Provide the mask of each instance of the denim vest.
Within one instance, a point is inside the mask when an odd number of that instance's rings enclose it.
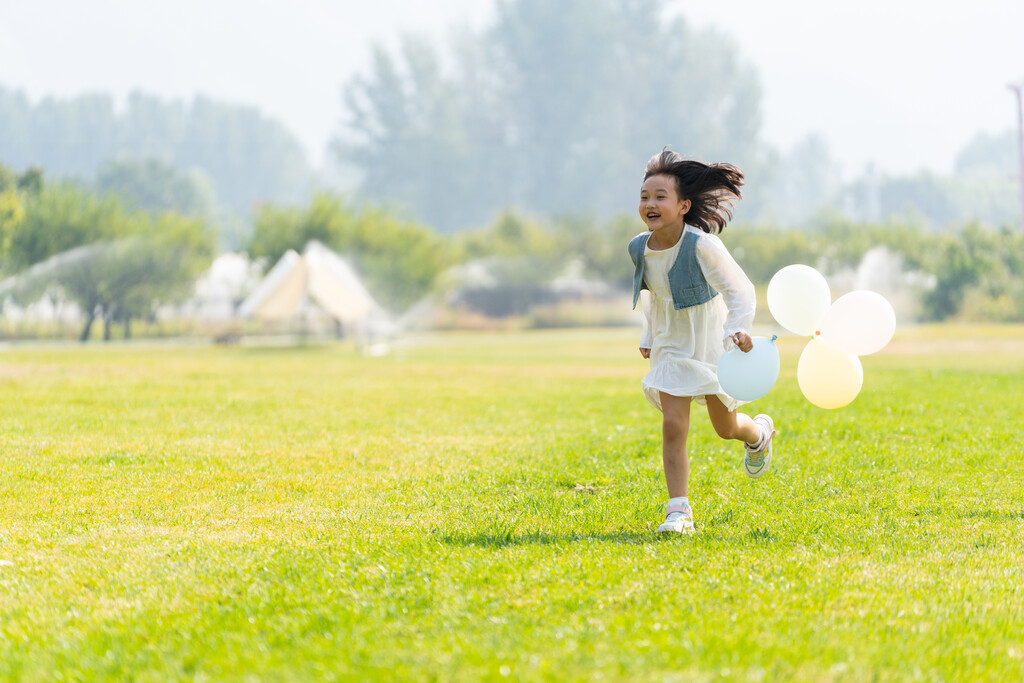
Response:
[[[699,236],[692,232],[684,231],[676,260],[670,269],[668,276],[674,305],[677,310],[704,304],[719,293],[709,285],[702,272],[696,253],[696,247]],[[644,276],[645,259],[644,252],[651,233],[646,232],[638,235],[629,242],[628,250],[635,266],[633,294],[633,308],[635,309],[641,289],[648,289]]]

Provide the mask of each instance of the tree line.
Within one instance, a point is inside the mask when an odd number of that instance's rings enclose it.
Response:
[[[775,149],[761,138],[761,83],[756,71],[730,36],[691,25],[683,16],[670,17],[663,0],[499,0],[492,24],[477,31],[465,31],[444,45],[407,35],[395,49],[375,47],[369,67],[345,84],[344,121],[332,147],[336,161],[359,171],[361,195],[403,204],[416,217],[445,233],[479,227],[510,207],[536,214],[584,211],[604,219],[631,205],[646,159],[666,145],[693,159],[734,162],[747,172],[748,182],[736,219],[768,225],[812,226],[822,221],[822,214],[839,210],[854,219],[872,223],[893,218],[937,228],[978,220],[992,225],[1018,224],[1016,137],[1011,129],[997,135],[978,134],[959,154],[953,174],[920,173],[895,176],[868,169],[846,182],[822,137],[812,133],[789,149]]]
[[[377,299],[396,314],[424,300],[467,285],[451,274],[474,264],[484,267],[488,281],[476,284],[464,304],[494,314],[521,312],[550,294],[550,285],[573,263],[579,276],[609,285],[613,290],[629,291],[632,273],[624,245],[644,225],[630,212],[600,218],[582,212],[543,217],[509,209],[480,229],[443,234],[388,207],[322,191],[302,205],[268,204],[258,209],[243,247],[250,256],[270,267],[289,249],[300,251],[313,238],[348,257]],[[18,173],[0,164],[0,296],[26,304],[44,295],[78,304],[87,317],[80,336],[87,340],[96,319],[102,320],[105,338],[118,323],[130,337],[132,321],[151,318],[159,306],[178,303],[192,295],[195,279],[211,262],[217,250],[217,229],[209,219],[172,210],[140,210],[129,205],[117,195],[46,178],[38,167]],[[908,222],[858,222],[836,214],[814,229],[796,230],[734,222],[722,236],[753,281],[763,288],[777,270],[793,263],[808,263],[829,275],[858,266],[867,252],[882,245],[898,258],[903,269],[918,275],[921,321],[939,321],[954,318],[1024,323],[1024,234],[1006,227],[997,230],[976,222],[939,232]]]
[[[63,99],[47,97],[33,104],[24,92],[0,86],[0,160],[15,169],[43,166],[49,175],[86,182],[111,173],[111,163],[154,164],[192,178],[193,192],[207,195],[199,201],[225,206],[246,217],[260,202],[300,202],[309,198],[313,174],[304,150],[294,135],[279,122],[263,115],[257,108],[223,103],[200,95],[190,102],[169,101],[141,92],[132,92],[120,109],[110,94],[96,93]]]
[[[372,292],[391,310],[402,311],[419,300],[459,285],[446,276],[459,266],[481,264],[487,269],[487,283],[477,287],[478,300],[492,302],[482,312],[506,312],[542,301],[552,283],[571,263],[580,265],[580,275],[625,293],[632,285],[633,270],[624,249],[630,238],[645,228],[633,213],[621,213],[604,218],[581,213],[536,218],[517,211],[505,211],[483,228],[446,235],[373,205],[352,203],[335,194],[320,193],[305,208],[265,208],[256,219],[248,253],[274,263],[288,249],[301,250],[308,240],[315,238],[351,258]],[[823,218],[815,229],[794,230],[790,228],[735,222],[721,235],[756,286],[764,288],[779,269],[797,262],[812,265],[829,276],[859,267],[868,252],[881,246],[888,250],[905,274],[914,275],[920,322],[959,319],[1024,323],[1024,234],[1010,227],[992,228],[977,221],[939,231],[908,221],[861,222],[836,213]]]

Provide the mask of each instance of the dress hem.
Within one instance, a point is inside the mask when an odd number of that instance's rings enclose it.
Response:
[[[690,397],[699,405],[707,405],[706,396],[711,395],[717,396],[722,403],[730,412],[734,412],[741,406],[749,402],[736,399],[720,391],[702,391],[690,393],[684,393],[677,390],[669,390],[642,382],[642,388],[646,398],[658,411],[663,412],[660,397],[661,393],[679,397]]]

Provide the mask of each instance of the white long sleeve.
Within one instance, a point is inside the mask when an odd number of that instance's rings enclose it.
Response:
[[[639,348],[651,349],[653,342],[653,336],[651,324],[651,303],[650,292],[643,288],[640,292],[640,302],[643,315],[642,320],[642,333],[639,344]]]
[[[753,285],[742,269],[736,262],[720,239],[716,235],[703,234],[697,243],[696,256],[708,283],[723,296],[728,312],[724,327],[724,338],[723,343],[726,349],[734,348],[731,338],[736,332],[750,332],[753,323],[756,307],[756,293]]]

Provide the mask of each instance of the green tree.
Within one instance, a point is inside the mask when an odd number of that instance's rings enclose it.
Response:
[[[289,250],[301,252],[309,241],[315,240],[335,248],[342,242],[342,236],[354,219],[353,212],[336,196],[325,193],[317,193],[306,208],[270,205],[262,206],[257,212],[247,250],[252,258],[275,262]]]
[[[22,199],[14,188],[5,188],[0,191],[0,252],[5,254],[9,251],[11,236],[18,228],[24,219],[25,211]]]
[[[105,321],[105,336],[109,339],[111,323],[121,322],[129,336],[131,320],[151,314],[157,304],[174,303],[186,294],[196,275],[212,261],[215,233],[201,217],[185,217],[173,212],[154,214],[127,211],[118,197],[97,196],[66,183],[45,184],[37,194],[28,195],[20,220],[4,229],[4,255],[8,271],[21,273],[4,281],[1,293],[14,295],[19,301],[31,301],[48,291],[78,304],[88,319],[80,338],[87,339],[97,315]],[[33,188],[39,180],[32,174],[26,184]]]
[[[0,273],[5,270],[8,263],[13,237],[21,231],[26,213],[26,203],[37,197],[42,190],[44,184],[42,170],[37,167],[32,167],[19,175],[5,165],[0,164]]]
[[[557,250],[560,243],[557,237],[549,232],[545,225],[514,210],[509,209],[502,212],[485,228],[463,233],[452,239],[456,247],[456,260],[462,262],[494,256],[506,257],[525,256],[544,257]]]
[[[721,237],[729,248],[732,255],[754,284],[765,285],[778,270],[788,265],[799,263],[816,266],[823,255],[823,240],[810,232],[766,227],[738,230],[731,226],[723,232]]]
[[[305,208],[269,206],[263,207],[257,214],[248,248],[251,257],[274,263],[290,248],[300,252],[310,240],[320,241],[351,260],[372,294],[385,306],[401,309],[408,306],[429,292],[438,273],[453,262],[444,244],[432,231],[416,223],[402,219],[383,208],[366,205],[358,208],[347,205],[338,195],[318,192]]]
[[[451,252],[446,243],[427,227],[400,217],[393,212],[377,206],[367,206],[356,212],[354,223],[348,224],[334,248],[352,259],[356,268],[366,279],[367,286],[383,305],[400,310],[409,307],[431,291],[439,273],[453,263]]]
[[[104,338],[110,340],[110,327],[115,321],[124,325],[125,337],[131,337],[131,320],[151,316],[158,305],[178,302],[187,296],[196,278],[212,262],[214,247],[213,233],[201,219],[168,212],[153,218],[137,217],[139,234],[114,244],[106,270],[98,280],[102,286],[103,300],[98,303],[104,319]]]
[[[7,233],[5,243],[5,261],[8,271],[14,272],[80,246],[128,235],[131,231],[127,216],[120,201],[113,197],[101,197],[87,193],[68,183],[47,183],[37,195],[26,201],[24,218]]]
[[[563,259],[573,256],[582,259],[586,274],[596,279],[613,284],[625,290],[632,285],[633,272],[630,267],[626,247],[630,239],[645,227],[632,215],[620,214],[609,219],[599,220],[589,215],[564,215],[554,218],[554,229],[559,241],[559,249]]]
[[[945,235],[937,243],[926,264],[926,268],[935,278],[935,286],[924,295],[922,302],[926,319],[939,321],[954,317],[962,317],[975,320],[1024,321],[1024,288],[1021,284],[1024,273],[1024,258],[1020,255],[1024,249],[1024,238],[1018,231],[1006,228],[997,231],[975,223],[958,232]]]
[[[187,215],[213,215],[216,205],[216,198],[211,179],[205,172],[198,168],[183,172],[171,164],[155,159],[138,160],[128,159],[119,159],[105,161],[98,169],[94,183],[99,194],[117,194],[131,207],[155,212],[172,211]]]

